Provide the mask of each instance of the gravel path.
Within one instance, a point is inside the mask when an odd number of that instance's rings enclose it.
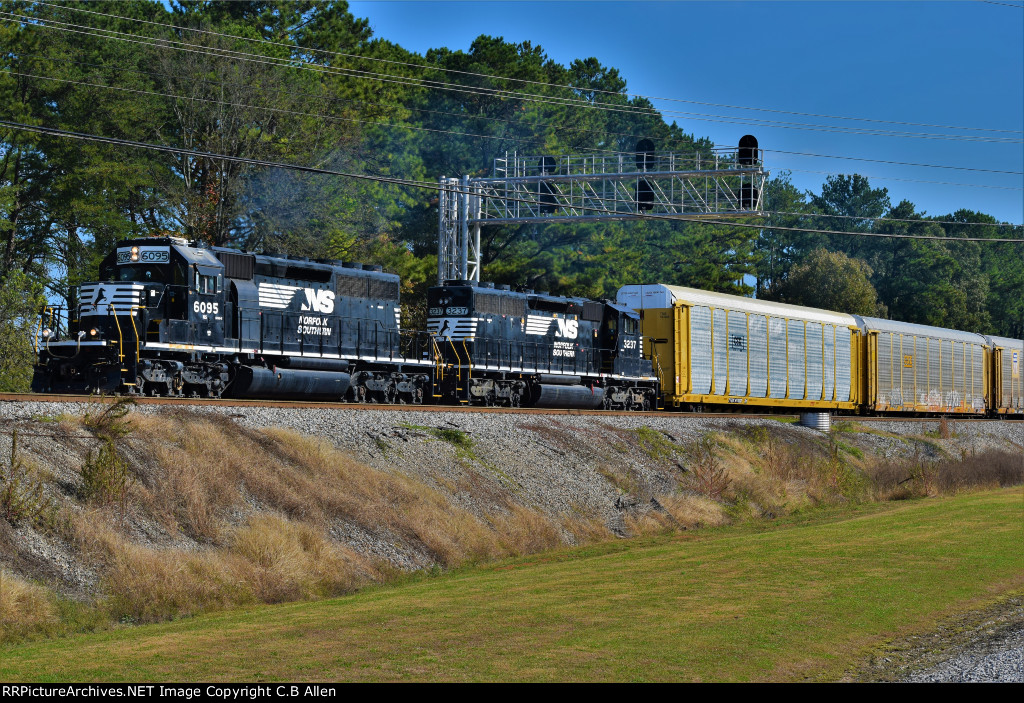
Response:
[[[925,682],[976,683],[1011,682],[1024,683],[1024,629],[1018,629],[995,639],[981,643],[935,666],[909,676],[905,681],[914,683]]]
[[[932,631],[893,642],[880,654],[875,656],[847,680],[861,682],[952,683],[1024,683],[1024,596],[1011,596],[983,610],[965,613],[943,622]]]

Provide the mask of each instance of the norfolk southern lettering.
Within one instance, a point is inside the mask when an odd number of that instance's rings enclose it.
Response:
[[[328,318],[308,316],[304,316],[300,318],[297,332],[301,335],[307,335],[330,336],[332,333]]]

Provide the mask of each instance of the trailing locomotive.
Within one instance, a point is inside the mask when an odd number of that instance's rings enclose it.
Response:
[[[564,408],[653,409],[657,405],[658,382],[649,359],[644,359],[638,313],[615,303],[556,296],[531,291],[513,292],[507,286],[495,287],[493,283],[454,282],[428,290],[428,330],[437,343],[440,362],[437,384],[442,401],[495,405]]]

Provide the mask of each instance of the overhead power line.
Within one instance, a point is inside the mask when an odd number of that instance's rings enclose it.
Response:
[[[64,138],[69,138],[174,154],[274,168],[280,168],[315,174],[339,176],[359,180],[456,193],[465,192],[457,185],[443,187],[436,183],[365,174],[359,174],[215,153],[95,135],[39,126],[28,125],[7,120],[0,120],[0,126]],[[971,241],[997,243],[1024,243],[1024,239],[1012,238],[982,238],[879,233],[772,226],[771,230],[803,233],[944,241]],[[711,221],[685,216],[657,215],[646,213],[627,214],[588,205],[585,210],[603,214],[622,216],[626,219],[633,219],[674,222],[679,221],[708,226],[723,226],[761,230],[766,229],[765,225],[719,220]],[[506,201],[531,202],[523,199],[508,197]]]
[[[108,90],[161,97],[178,100],[202,102],[289,115],[311,117],[328,121],[359,123],[405,130],[502,141],[509,141],[508,137],[463,132],[433,128],[412,126],[372,120],[336,116],[233,102],[208,98],[187,96],[137,89],[24,73],[6,69],[0,69],[0,73],[90,87],[102,88]],[[943,183],[943,185],[958,185],[962,187],[983,187],[998,188],[998,186],[990,186],[983,184],[959,184]],[[893,179],[902,181],[936,184],[931,181],[919,181],[911,179]],[[524,140],[544,144],[541,138],[528,138]],[[829,175],[841,175],[833,172],[811,172]],[[620,153],[612,150],[596,150],[597,152]],[[871,176],[873,178],[885,180],[887,178]],[[1006,187],[1011,190],[1023,189]]]
[[[903,178],[887,176],[882,176],[863,174],[859,174],[865,178],[877,180],[886,180],[934,185],[939,185],[955,187],[969,187],[1016,191],[1024,191],[1022,187],[1003,186],[973,183],[957,183]],[[793,172],[816,174],[829,176],[836,175],[848,175],[834,172],[791,168],[784,169]]]
[[[364,100],[262,87],[263,90],[282,95],[312,98],[316,100],[395,108],[427,114],[434,114],[472,120],[530,127],[545,127],[542,123],[525,120],[512,120],[476,114],[456,113],[372,100]],[[1010,175],[1024,175],[1024,172],[935,164],[905,162],[838,155],[818,154],[771,149],[761,149],[766,152],[817,158],[847,160],[894,165]],[[53,62],[100,68],[139,75],[174,77],[167,73],[126,68],[53,57],[39,54],[20,53],[15,55],[19,58],[35,58]],[[570,134],[594,134],[602,137],[615,136],[629,137],[633,139],[660,138],[656,135],[608,130],[599,130],[555,125],[550,128],[555,132]],[[506,140],[513,138],[490,135],[476,135],[468,133],[367,120],[361,120],[366,123],[403,129],[432,131],[474,137]],[[238,86],[243,84],[227,81],[213,81],[201,79],[194,82],[219,86]],[[586,153],[623,153],[616,149],[583,148]],[[69,79],[64,79],[26,74],[14,74],[49,80],[73,82]],[[676,144],[693,145],[691,141],[670,139],[665,142],[670,145]],[[108,85],[82,83],[97,87],[120,89]],[[545,142],[542,137],[536,135],[532,141]],[[356,118],[336,118],[359,122]],[[175,96],[181,99],[194,99],[184,96]],[[256,106],[249,106],[255,109],[264,109]]]
[[[331,115],[240,103],[195,96],[188,96],[115,86],[18,72],[7,69],[0,69],[0,73],[83,86],[101,88],[115,91],[169,98],[176,100],[201,102],[298,116],[306,116],[331,121],[352,122],[414,131],[447,134],[465,137],[509,141],[508,137],[461,132],[441,129],[397,124],[373,120],[335,116]],[[543,142],[539,139],[531,139],[527,137],[524,141]]]
[[[951,225],[968,226],[999,227],[1020,227],[1024,225],[1011,223],[962,222],[958,221],[917,218],[902,218],[859,216],[810,212],[776,211],[764,211],[765,217],[776,215],[810,218],[838,219],[864,221],[913,223],[918,224],[937,224],[945,226]],[[766,228],[771,228],[771,225],[765,225]]]
[[[301,60],[286,59],[230,50],[201,47],[181,41],[162,39],[48,19],[0,11],[0,15],[17,18],[46,28],[103,38],[130,42],[153,47],[183,51],[216,57],[357,78],[395,84],[503,99],[510,99],[569,107],[647,115],[661,119],[665,115],[681,116],[691,120],[727,124],[857,135],[1006,144],[1024,143],[1020,138],[905,132],[871,129],[858,129],[832,125],[818,125],[803,123],[789,123],[753,118],[748,119],[726,116],[647,108],[609,103],[592,103],[576,99],[478,87],[472,88],[458,84],[399,76],[339,67],[328,67]]]
[[[942,165],[875,159],[856,157],[798,152],[766,148],[761,151],[798,156],[833,159],[847,160],[894,165],[933,168],[957,170],[1005,175],[1024,175],[1023,171],[1013,171]]]
[[[48,80],[89,87],[94,87],[135,94],[141,94],[190,101],[203,102],[297,116],[306,116],[331,121],[359,123],[415,131],[444,134],[456,136],[504,141],[507,137],[502,137],[407,125],[355,118],[338,117],[317,113],[313,113],[224,101],[210,98],[194,97],[129,88],[23,73],[1,68],[2,73],[38,79]],[[969,183],[953,183],[875,176],[864,176],[878,180],[894,180],[906,182],[963,187],[993,188],[1008,190],[1024,190],[1024,188],[1008,187]],[[836,172],[820,171],[808,171],[800,169],[786,169],[791,171],[829,175],[844,175]],[[540,143],[540,139],[528,140]],[[609,150],[609,153],[620,153]]]
[[[622,96],[723,108],[808,117],[934,128],[967,131],[980,131],[1000,133],[1020,134],[1024,131],[975,127],[968,127],[834,115],[734,105],[616,91],[502,76],[480,72],[467,71],[422,63],[406,62],[335,51],[309,48],[294,44],[257,38],[252,38],[142,19],[132,18],[76,7],[64,6],[41,1],[41,5],[130,22],[147,24],[172,29],[179,32],[184,31],[286,48],[290,50],[329,56],[336,56],[363,61],[371,61],[393,65],[431,70],[496,80],[501,80],[545,87],[584,91],[608,95]]]

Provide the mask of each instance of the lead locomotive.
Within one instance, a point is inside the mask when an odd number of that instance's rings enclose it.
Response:
[[[78,305],[69,312],[66,333],[58,336],[56,323],[43,328],[33,388],[37,392],[106,393],[126,392],[159,395],[218,396],[422,402],[429,392],[431,363],[426,335],[404,334],[400,328],[399,279],[377,267],[250,254],[222,248],[204,248],[177,238],[127,240],[100,264],[100,281],[78,287]]]
[[[64,323],[58,310],[49,310],[39,333],[39,353],[33,381],[34,392],[127,393],[168,396],[282,398],[416,403],[432,402],[642,409],[655,406],[658,385],[649,360],[643,360],[637,313],[611,303],[494,289],[492,284],[456,282],[429,290],[429,332],[402,331],[398,277],[375,266],[246,253],[231,249],[201,246],[173,237],[126,240],[100,264],[100,281],[79,286],[72,291],[77,300]]]

